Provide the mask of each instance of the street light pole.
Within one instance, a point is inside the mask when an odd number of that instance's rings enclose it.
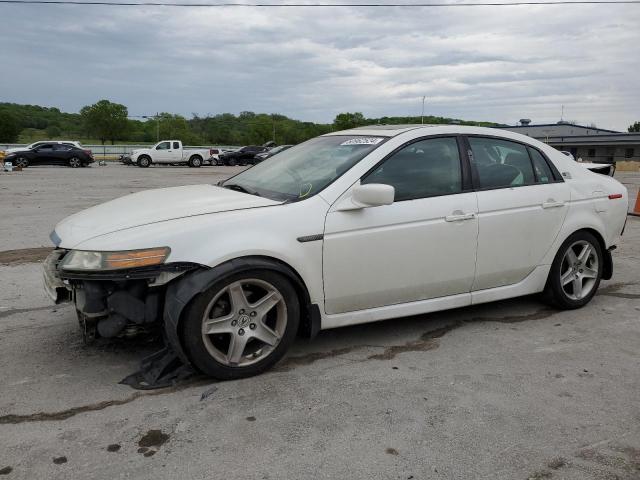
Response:
[[[156,114],[157,128],[157,142],[159,142],[159,135],[160,119],[158,111]]]
[[[422,104],[421,119],[421,123],[424,124],[424,109],[426,96],[423,96],[422,99]]]

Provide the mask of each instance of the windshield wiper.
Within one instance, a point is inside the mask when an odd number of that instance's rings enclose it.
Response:
[[[226,184],[222,187],[245,193],[257,196],[261,196],[258,192],[249,189],[245,187],[238,184]]]

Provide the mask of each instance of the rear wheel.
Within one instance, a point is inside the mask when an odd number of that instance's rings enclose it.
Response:
[[[150,157],[146,156],[142,156],[138,158],[137,165],[142,168],[146,168],[150,166],[151,162],[151,161]]]
[[[544,294],[548,301],[559,308],[568,309],[580,308],[588,303],[594,296],[601,280],[604,262],[602,250],[600,244],[594,235],[585,231],[580,231],[571,235],[562,245],[557,253],[551,268]]]
[[[191,157],[188,162],[188,164],[190,167],[197,168],[201,166],[202,164],[202,159],[201,157],[196,155],[196,156]]]
[[[77,157],[73,157],[69,159],[68,163],[69,167],[74,168],[78,168],[82,166],[82,161]]]
[[[290,282],[280,274],[263,270],[255,270],[236,274],[222,280],[197,297],[187,308],[183,327],[183,337],[185,349],[196,367],[206,374],[219,379],[232,379],[248,377],[261,373],[271,367],[282,357],[293,342],[299,325],[300,307],[296,293]]]

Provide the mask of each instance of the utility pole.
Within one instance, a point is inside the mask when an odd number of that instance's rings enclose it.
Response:
[[[421,123],[424,124],[424,109],[426,96],[422,96],[422,104],[421,119]]]

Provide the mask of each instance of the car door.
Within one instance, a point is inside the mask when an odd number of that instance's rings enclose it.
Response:
[[[153,158],[153,162],[158,163],[171,163],[173,160],[173,151],[172,146],[170,141],[165,141],[158,144],[155,148],[156,152],[154,154]]]
[[[466,163],[461,162],[458,139],[453,136],[418,139],[394,152],[361,179],[361,183],[379,183],[391,185],[395,188],[394,204],[349,211],[338,211],[339,201],[332,206],[326,218],[323,253],[323,268],[325,295],[325,310],[329,315],[470,292],[474,276],[476,256],[476,242],[478,226],[476,194],[472,191]]]
[[[34,153],[33,159],[29,161],[34,165],[41,164],[50,164],[55,163],[54,146],[55,145],[48,143],[37,146],[33,151]]]
[[[63,165],[63,164],[67,164],[69,159],[74,155],[73,148],[66,144],[55,144],[53,149],[52,156],[52,163]]]
[[[476,275],[473,287],[474,291],[515,284],[525,279],[540,263],[559,233],[568,209],[570,192],[560,175],[540,151],[523,143],[494,137],[468,136],[468,151],[475,186],[478,193],[478,209],[479,227]]]

